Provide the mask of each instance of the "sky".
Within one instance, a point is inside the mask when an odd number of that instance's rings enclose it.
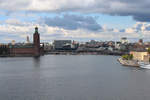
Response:
[[[146,41],[150,41],[150,4],[150,0],[0,0],[0,43],[8,43],[14,40],[17,42],[25,42],[28,35],[32,41],[34,30],[35,27],[38,26],[42,42],[51,42],[54,40],[65,39],[80,41],[98,40],[99,41],[119,41],[121,37],[127,37],[131,41],[137,41],[142,38]]]

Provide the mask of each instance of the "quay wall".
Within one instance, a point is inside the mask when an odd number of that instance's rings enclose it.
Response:
[[[34,48],[11,48],[10,51],[10,55],[12,56],[15,55],[13,56],[20,55],[34,55]]]

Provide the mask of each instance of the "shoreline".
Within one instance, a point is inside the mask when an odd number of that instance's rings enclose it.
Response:
[[[127,53],[118,52],[120,53],[116,52],[82,52],[68,51],[69,52],[63,51],[54,51],[50,52],[46,52],[42,55],[40,56],[49,55],[107,55],[116,56],[120,56],[124,54],[125,54]],[[11,55],[13,54],[9,54],[7,55],[0,55],[0,57],[34,57],[34,55],[28,54],[17,54],[13,55],[15,54]]]
[[[101,56],[99,55],[112,56],[121,56],[119,55],[114,55],[102,54],[45,54],[41,56],[48,55],[58,55],[56,56],[61,55],[69,55],[67,56],[71,55],[69,56],[73,55],[76,56],[81,55],[85,56],[83,55],[91,55],[95,56],[93,55]],[[0,56],[0,58],[11,57],[34,57],[36,56],[24,55],[16,55],[14,56]],[[40,56],[39,55],[39,57],[40,57]]]
[[[82,52],[70,51],[71,52],[67,51],[69,52],[61,51],[54,51],[52,52],[47,52],[44,54],[48,55],[46,54],[55,55],[113,55],[120,56],[124,54],[125,54],[127,53],[118,52],[120,53],[116,52],[87,52],[89,51],[85,52]]]

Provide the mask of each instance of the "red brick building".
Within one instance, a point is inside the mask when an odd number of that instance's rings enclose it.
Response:
[[[43,46],[40,45],[40,34],[38,32],[38,27],[35,28],[35,33],[33,35],[33,44],[19,45],[12,45],[10,48],[10,55],[13,56],[38,56],[42,55],[44,50],[43,51]]]

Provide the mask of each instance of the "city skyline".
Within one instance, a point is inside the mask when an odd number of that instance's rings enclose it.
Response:
[[[25,41],[27,36],[31,37],[35,26],[38,26],[41,37],[41,42],[47,42],[52,41],[56,39],[66,39],[79,41],[98,40],[103,40],[101,41],[110,40],[120,40],[121,37],[126,37],[132,41],[136,41],[142,37],[145,41],[150,41],[150,25],[149,21],[150,21],[149,16],[150,14],[148,5],[150,1],[144,0],[143,1],[137,0],[131,0],[133,1],[125,0],[126,1],[118,0],[82,0],[84,1],[76,0],[63,0],[59,1],[51,0],[43,0],[45,1],[37,0],[32,0],[20,1],[16,0],[12,1],[6,0],[0,0],[0,15],[1,13],[0,20],[0,43],[7,43],[13,41],[11,40],[16,40],[16,42],[21,42]]]

